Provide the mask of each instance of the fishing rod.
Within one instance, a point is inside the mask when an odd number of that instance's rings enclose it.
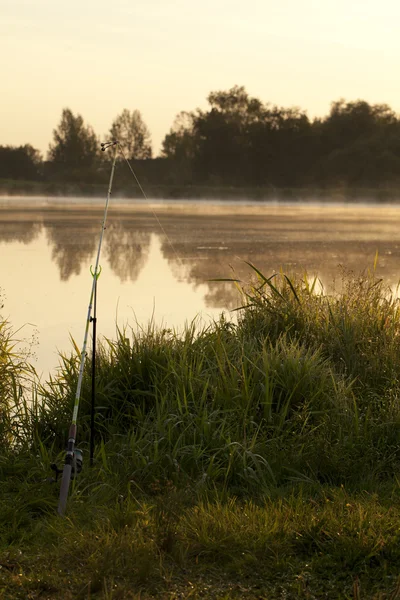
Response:
[[[86,350],[90,323],[93,322],[93,355],[92,360],[95,360],[96,309],[97,287],[97,281],[101,271],[99,264],[102,243],[106,224],[109,201],[110,201],[116,161],[118,141],[105,142],[101,144],[102,152],[114,146],[114,154],[109,182],[108,190],[101,229],[95,267],[91,272],[93,279],[87,316],[83,343],[80,358],[80,362],[77,386],[73,410],[72,420],[69,431],[67,447],[62,475],[58,507],[58,512],[62,517],[65,513],[70,483],[75,474],[81,470],[82,466],[82,454],[80,450],[75,447],[76,442],[77,422],[80,400],[85,361],[87,356]],[[92,402],[91,425],[90,458],[91,463],[93,462],[94,440],[94,394],[95,390],[94,383],[94,362],[92,365]],[[91,316],[92,313],[93,301],[95,306],[94,317]],[[55,467],[56,474],[61,472]]]
[[[89,317],[92,324],[92,362],[91,385],[91,405],[90,428],[90,466],[93,467],[94,457],[94,449],[95,427],[95,409],[96,387],[96,342],[97,336],[96,332],[97,328],[97,281],[101,271],[101,265],[96,277],[94,277],[94,289],[93,312],[93,317]]]
[[[114,147],[114,154],[111,171],[108,190],[100,236],[95,267],[91,272],[93,279],[82,349],[80,356],[80,365],[72,419],[70,427],[64,465],[63,469],[59,469],[54,463],[51,467],[55,472],[57,481],[58,475],[62,473],[58,508],[58,512],[62,517],[65,513],[70,482],[82,468],[82,451],[75,447],[76,441],[77,421],[85,361],[87,356],[86,348],[90,323],[93,323],[92,370],[92,394],[90,428],[90,465],[93,465],[94,454],[95,404],[95,394],[96,386],[95,382],[96,356],[96,329],[97,317],[96,313],[97,301],[97,283],[101,270],[99,264],[101,249],[106,223],[108,207],[111,195],[112,186],[118,150],[127,164],[131,173],[145,200],[149,200],[119,141],[101,142],[101,151],[106,151],[109,147]],[[182,264],[182,260],[154,210],[150,208],[152,213],[178,260]],[[92,308],[94,304],[94,309],[92,318]]]

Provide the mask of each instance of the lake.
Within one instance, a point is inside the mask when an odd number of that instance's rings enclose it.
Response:
[[[395,288],[400,278],[400,207],[392,205],[299,205],[241,202],[144,202],[111,200],[100,262],[102,270],[98,283],[97,331],[99,336],[115,338],[116,324],[145,328],[151,319],[160,326],[180,329],[196,317],[204,324],[237,306],[240,299],[233,284],[211,279],[235,277],[248,280],[252,273],[246,262],[251,262],[267,276],[283,268],[288,273],[307,273],[311,276],[318,275],[326,289],[330,289],[335,280],[340,283],[342,268],[358,273],[372,267],[378,251],[377,274]],[[32,363],[45,378],[59,364],[58,351],[71,352],[71,335],[81,347],[92,281],[89,267],[95,263],[105,200],[26,198],[3,198],[0,202],[0,298],[3,304],[2,315],[9,318],[14,329],[22,328],[17,335],[29,345],[33,339]]]

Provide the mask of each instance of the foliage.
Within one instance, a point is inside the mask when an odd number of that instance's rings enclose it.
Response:
[[[400,563],[398,486],[377,493],[353,492],[327,486],[313,487],[306,484],[276,492],[259,501],[244,500],[215,493],[203,496],[194,490],[179,490],[170,482],[164,482],[150,495],[143,495],[133,484],[122,494],[112,489],[115,479],[96,469],[85,475],[87,489],[75,490],[71,512],[66,520],[53,515],[57,487],[44,481],[40,484],[31,476],[29,483],[21,472],[13,476],[14,490],[2,488],[0,537],[1,587],[5,598],[22,599],[40,597],[65,599],[82,598],[172,599],[187,597],[219,599],[260,598],[299,600],[311,598],[373,600],[399,597],[398,567]],[[37,481],[45,476],[45,471],[31,462]]]
[[[73,180],[80,177],[85,172],[87,177],[95,165],[99,154],[99,144],[93,129],[85,124],[83,119],[79,114],[75,116],[69,108],[63,109],[60,123],[57,128],[53,131],[53,143],[49,148],[48,157],[50,173],[54,173]]]
[[[269,279],[254,268],[256,279],[253,285],[242,288],[246,303],[236,325],[223,319],[200,331],[193,324],[180,335],[171,330],[119,331],[116,341],[107,340],[100,348],[97,363],[97,441],[104,449],[104,457],[117,451],[121,458],[115,467],[123,481],[134,476],[146,490],[157,479],[169,479],[180,485],[186,482],[204,487],[215,484],[238,494],[267,492],[277,485],[287,484],[293,478],[334,483],[367,481],[381,470],[393,477],[399,464],[398,439],[400,431],[400,414],[398,409],[400,332],[398,299],[388,295],[381,281],[374,280],[373,275],[344,277],[342,291],[328,297],[307,279],[292,280],[283,274]],[[63,356],[61,373],[41,390],[41,403],[31,414],[31,440],[40,439],[60,452],[65,442],[77,379],[78,363],[76,356]],[[79,422],[79,441],[85,447],[89,440],[90,374],[91,365],[89,359],[83,385]]]
[[[250,283],[238,283],[244,300],[236,323],[221,319],[201,331],[194,322],[180,334],[170,330],[118,330],[117,339],[103,341],[98,358],[95,462],[91,469],[87,464],[72,484],[66,520],[55,516],[59,487],[48,482],[51,461],[62,461],[77,380],[78,355],[62,356],[59,372],[44,386],[35,385],[33,399],[18,413],[18,437],[3,436],[3,453],[0,462],[0,543],[1,585],[6,597],[109,598],[193,597],[222,598],[397,598],[399,593],[399,513],[398,490],[400,415],[399,302],[371,272],[360,276],[345,272],[340,290],[327,296],[317,280],[291,278],[283,273],[267,277],[252,265],[254,277]],[[86,453],[89,439],[90,359],[84,376],[78,428],[79,445]],[[3,391],[9,416],[21,399]],[[20,381],[19,362],[10,367],[15,381]]]
[[[9,146],[0,146],[0,178],[8,178],[17,180],[26,179],[35,181],[42,177],[42,158],[38,150],[27,144],[26,145],[17,147]]]
[[[174,183],[181,181],[185,183],[190,183],[193,178],[193,162],[196,155],[196,139],[194,129],[194,125],[196,116],[194,113],[180,112],[176,117],[170,131],[165,137],[162,143],[162,148],[161,155],[175,166],[170,175],[170,180]]]
[[[332,103],[330,114],[326,118],[310,121],[305,112],[297,108],[285,108],[262,103],[259,99],[250,97],[243,87],[235,86],[227,91],[212,92],[208,98],[211,110],[180,114],[189,116],[184,123],[181,118],[164,140],[162,153],[172,160],[179,174],[184,156],[186,172],[190,172],[194,181],[230,185],[267,185],[279,187],[313,185],[379,185],[390,182],[398,182],[398,172],[400,164],[399,119],[387,105],[369,105],[366,101],[348,102],[342,100]]]
[[[36,377],[35,370],[29,363],[29,351],[17,337],[7,320],[0,316],[0,440],[4,452],[17,445],[22,439],[25,443],[25,436],[23,419],[26,415],[26,408],[27,396]],[[0,311],[3,306],[0,299]],[[22,421],[18,420],[21,415]]]
[[[163,140],[160,158],[152,159],[150,132],[139,111],[125,109],[114,119],[109,134],[119,139],[129,158],[137,161],[138,175],[145,185],[185,186],[181,194],[184,198],[186,186],[198,186],[200,195],[209,195],[211,186],[225,197],[227,185],[242,189],[249,186],[258,190],[256,197],[266,197],[267,191],[278,195],[280,190],[302,188],[310,190],[340,189],[344,191],[374,189],[376,198],[379,192],[400,184],[400,119],[386,104],[370,104],[363,100],[348,102],[342,99],[333,102],[329,114],[320,118],[310,119],[304,110],[297,107],[280,107],[250,96],[243,86],[235,86],[228,90],[211,92],[208,97],[209,110],[181,111]],[[43,163],[39,153],[29,145],[18,147],[0,147],[0,178],[22,180],[66,181],[84,183],[107,181],[108,161],[102,160],[107,154],[99,153],[97,137],[90,126],[85,125],[82,117],[64,108],[59,126],[53,132],[54,140],[49,149],[48,161]],[[130,175],[120,170],[124,188],[131,183]],[[176,191],[170,189],[169,194],[176,195]]]
[[[152,157],[151,138],[149,130],[144,122],[140,111],[134,109],[131,113],[128,109],[124,109],[121,114],[115,118],[110,129],[110,139],[115,139],[119,141],[129,159],[149,159]]]

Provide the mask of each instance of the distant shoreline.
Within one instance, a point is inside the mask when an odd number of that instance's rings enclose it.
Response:
[[[184,200],[255,201],[307,202],[366,203],[400,203],[400,188],[387,187],[375,188],[350,187],[320,188],[314,186],[298,188],[274,188],[270,186],[242,186],[174,185],[158,185],[142,183],[143,188],[148,198],[152,200]],[[65,197],[102,198],[106,196],[107,190],[107,185],[103,183],[97,184],[74,182],[44,182],[0,179],[0,199],[11,199],[21,197],[45,197],[56,198]],[[113,197],[119,199],[139,199],[143,197],[137,186],[120,186],[114,186]]]

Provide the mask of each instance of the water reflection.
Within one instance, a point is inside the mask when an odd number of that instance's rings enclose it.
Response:
[[[107,233],[105,253],[109,264],[111,268],[119,278],[122,283],[128,280],[133,282],[136,281],[140,273],[147,263],[149,255],[151,234],[149,232],[137,230],[137,227],[132,219],[121,219],[113,222],[107,229]]]
[[[378,274],[384,276],[389,284],[396,284],[399,278],[400,240],[400,209],[396,207],[337,207],[240,206],[188,204],[184,205],[161,205],[156,208],[159,223],[148,206],[136,205],[130,208],[116,205],[109,212],[103,255],[112,271],[123,282],[135,282],[148,264],[152,235],[156,235],[161,241],[161,251],[177,282],[187,282],[195,290],[202,288],[205,306],[213,308],[232,308],[238,305],[238,293],[233,284],[209,280],[232,277],[248,280],[253,273],[246,263],[251,262],[268,276],[282,267],[286,272],[318,274],[327,288],[339,274],[338,265],[357,272],[373,265],[375,254],[379,251]],[[75,205],[69,206],[22,207],[3,207],[0,213],[0,243],[11,244],[15,242],[33,244],[44,230],[53,263],[57,266],[60,280],[65,283],[73,276],[79,275],[83,265],[94,261],[96,253],[104,207],[97,205],[86,209]]]
[[[215,205],[190,203],[186,205],[162,204],[155,206],[158,222],[148,205],[111,205],[109,212],[101,262],[103,269],[99,294],[99,336],[115,337],[115,321],[144,326],[155,313],[155,323],[179,328],[201,313],[207,323],[210,318],[217,318],[221,310],[235,308],[241,301],[233,283],[210,281],[219,278],[237,278],[247,282],[254,275],[247,263],[252,263],[267,276],[282,268],[288,273],[317,274],[328,291],[335,278],[339,288],[341,275],[339,264],[357,273],[373,266],[375,255],[379,251],[376,273],[389,285],[396,286],[400,276],[400,207],[298,207],[262,205]],[[91,280],[89,268],[95,261],[104,208],[100,204],[83,207],[71,202],[69,206],[5,206],[0,204],[0,287],[5,290],[7,301],[5,310],[16,328],[31,322],[39,329],[38,369],[50,371],[58,362],[56,349],[68,351],[70,334],[80,343]]]
[[[51,256],[53,261],[57,264],[61,281],[67,281],[73,275],[80,275],[82,264],[94,257],[96,250],[97,240],[99,233],[99,227],[91,220],[84,218],[75,217],[65,218],[57,218],[59,215],[45,215],[43,221],[48,243],[51,249]]]
[[[41,215],[35,214],[21,214],[20,211],[9,211],[9,213],[1,218],[0,240],[8,243],[17,242],[28,244],[35,240],[39,235],[42,229],[42,220]]]

